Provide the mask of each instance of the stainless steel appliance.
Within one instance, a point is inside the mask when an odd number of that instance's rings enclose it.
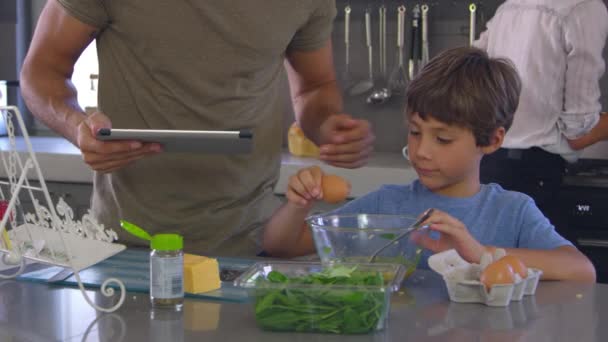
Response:
[[[586,152],[586,157],[575,164],[569,165],[564,176],[559,201],[560,211],[563,216],[557,226],[558,231],[576,245],[584,254],[588,256],[595,265],[599,282],[608,284],[608,143],[601,143]]]

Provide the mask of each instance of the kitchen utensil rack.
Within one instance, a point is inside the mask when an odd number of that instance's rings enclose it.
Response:
[[[115,278],[109,278],[103,282],[100,290],[104,297],[118,297],[111,307],[102,307],[93,302],[85,290],[79,275],[80,271],[124,250],[126,246],[112,242],[117,238],[116,232],[106,228],[96,220],[89,210],[80,220],[75,220],[72,208],[61,198],[56,199],[56,204],[51,197],[35,154],[25,125],[19,109],[14,106],[0,106],[0,112],[7,128],[7,137],[0,139],[1,178],[0,185],[0,199],[5,210],[0,222],[0,266],[5,269],[0,275],[0,279],[14,278],[21,274],[28,263],[39,263],[58,266],[71,269],[78,282],[79,288],[87,303],[100,312],[114,312],[123,304],[126,292],[122,281]],[[16,136],[16,124],[22,136]],[[120,293],[116,295],[114,287],[119,287]],[[38,182],[29,182],[35,178]],[[34,212],[26,212],[32,208]]]

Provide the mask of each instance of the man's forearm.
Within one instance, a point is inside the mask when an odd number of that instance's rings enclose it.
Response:
[[[22,87],[22,93],[28,107],[37,118],[50,128],[65,137],[75,145],[77,145],[77,128],[81,121],[85,119],[85,113],[78,104],[77,97],[77,92],[70,80],[63,75],[51,70],[39,70],[36,68],[29,67],[24,69],[21,75]]]
[[[307,137],[318,145],[323,143],[320,139],[320,127],[327,117],[333,114],[337,114],[343,112],[343,103],[341,94],[337,82],[334,80],[329,82],[319,85],[309,90],[305,90],[300,93],[295,95],[293,99],[295,114],[298,122]]]
[[[586,134],[581,137],[576,139],[568,140],[570,147],[575,150],[580,150],[596,143],[603,140],[608,140],[608,113],[604,112],[605,113],[600,114],[600,119],[596,125]]]

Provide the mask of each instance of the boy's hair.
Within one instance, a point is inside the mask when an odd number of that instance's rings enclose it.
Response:
[[[461,47],[444,51],[431,60],[421,71],[417,77],[409,83],[406,93],[406,110],[409,117],[416,112],[423,120],[429,115],[435,119],[444,123],[457,125],[471,130],[478,146],[486,146],[490,144],[490,138],[496,129],[503,126],[507,131],[512,123],[514,114],[517,108],[521,87],[521,81],[514,66],[509,60],[490,58],[486,52],[477,48],[469,47]]]

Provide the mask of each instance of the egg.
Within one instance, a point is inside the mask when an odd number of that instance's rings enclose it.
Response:
[[[518,257],[511,255],[506,255],[498,260],[506,263],[509,264],[515,273],[520,275],[521,278],[524,279],[526,278],[528,274],[528,270],[525,264]]]
[[[480,276],[480,282],[484,284],[488,292],[492,286],[500,284],[513,284],[515,281],[515,274],[512,267],[508,263],[499,260],[492,263],[485,268],[482,272]]]
[[[323,200],[328,203],[338,203],[345,200],[350,192],[351,186],[349,182],[341,177],[336,175],[326,174],[322,178],[322,184]]]

